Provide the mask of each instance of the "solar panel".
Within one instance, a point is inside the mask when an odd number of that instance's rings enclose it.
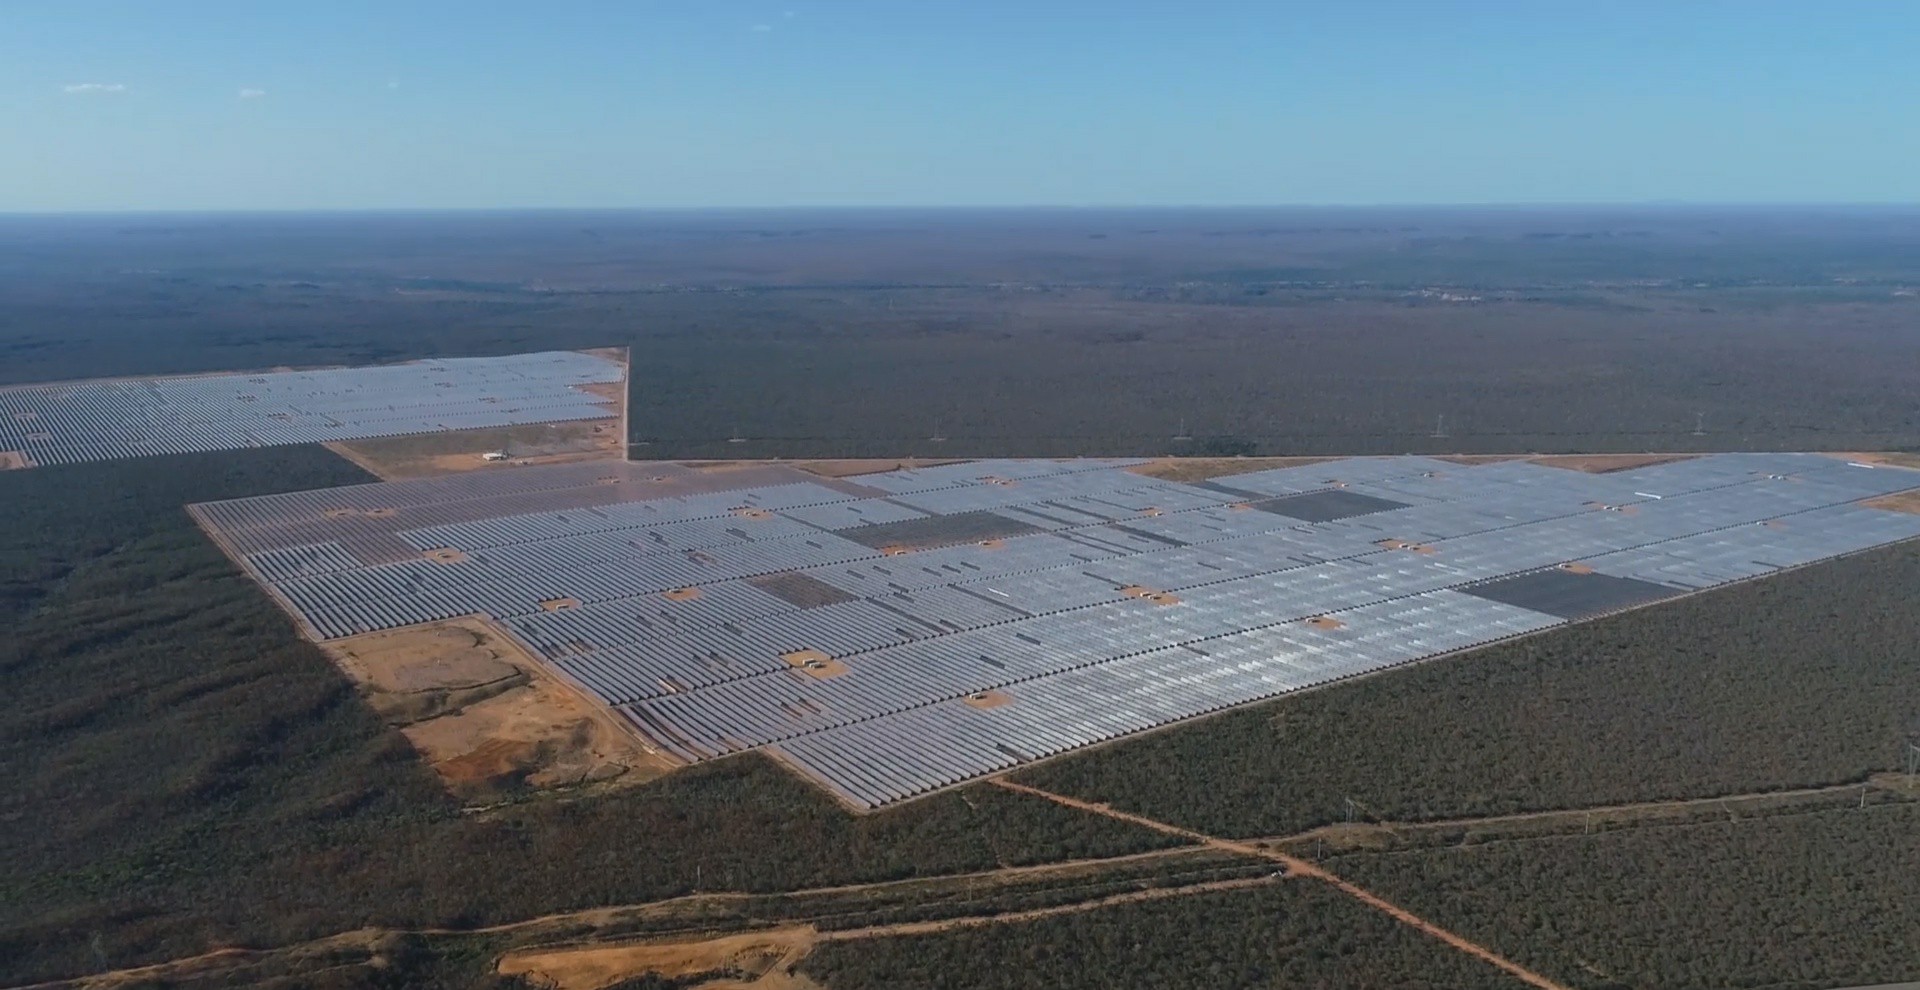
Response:
[[[1865,506],[1873,496],[1920,486],[1920,471],[1858,467],[1821,455],[1727,453],[1597,475],[1520,461],[1466,467],[1424,458],[1357,458],[1231,477],[1233,492],[1144,478],[1120,462],[990,460],[860,477],[852,487],[773,467],[734,487],[674,465],[581,465],[283,495],[192,507],[196,515],[323,638],[483,611],[669,751],[694,760],[765,747],[855,807],[876,807],[1119,735],[1894,541],[1920,537],[1920,516]],[[795,666],[793,655],[831,657],[831,668]]]

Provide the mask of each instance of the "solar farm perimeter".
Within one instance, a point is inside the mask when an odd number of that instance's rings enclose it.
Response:
[[[1920,471],[1812,454],[1718,454],[1599,474],[1518,460],[1472,466],[1419,457],[1354,458],[1184,484],[1144,476],[1125,460],[978,461],[831,480],[778,464],[714,471],[663,463],[586,463],[301,492],[191,506],[198,521],[319,640],[473,614],[489,615],[562,678],[608,705],[661,750],[692,762],[761,749],[859,809],[875,808],[1106,740],[1224,709],[1920,535],[1920,515],[1873,507],[1879,497],[1920,487]]]
[[[457,358],[368,367],[138,379],[109,379],[0,388],[0,468],[18,468],[144,456],[360,439],[514,425],[596,419],[618,415],[616,404],[581,387],[623,382],[626,370],[621,363],[587,353],[559,351],[486,358]]]

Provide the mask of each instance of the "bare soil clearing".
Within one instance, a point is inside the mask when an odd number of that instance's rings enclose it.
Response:
[[[1527,455],[1503,454],[1473,455],[1469,454],[1437,454],[1434,459],[1464,466],[1472,466],[1527,459]]]
[[[656,778],[675,766],[669,759],[651,750],[604,709],[590,703],[482,617],[469,617],[359,636],[327,644],[327,650],[363,690],[372,708],[401,730],[457,797],[478,801],[519,786],[547,788],[611,781],[629,784]]]
[[[1850,461],[1867,464],[1886,465],[1920,469],[1920,453],[1898,452],[1834,452],[1827,455]]]
[[[771,463],[777,463],[826,478],[840,478],[961,463],[963,459],[897,458],[850,458],[842,459],[784,461],[760,459],[730,460],[695,460],[682,462],[685,466],[704,471],[725,471],[734,469],[764,466]]]
[[[792,966],[810,951],[818,935],[811,926],[796,926],[709,939],[612,946],[592,946],[511,952],[502,957],[496,969],[502,975],[523,977],[556,990],[596,990],[649,974],[675,981],[709,974],[714,978],[693,985],[704,990],[750,986],[759,990],[799,990],[817,985],[792,971]]]
[[[33,466],[23,453],[14,451],[0,451],[0,470],[10,470],[25,469]]]
[[[555,464],[618,458],[623,454],[617,418],[537,424],[325,443],[325,447],[386,481],[405,480],[481,470],[540,464]],[[489,461],[485,455],[504,451],[506,458]]]
[[[1596,474],[1600,474],[1692,459],[1699,455],[1672,453],[1645,453],[1640,454],[1548,455],[1531,458],[1533,463]]]
[[[1901,512],[1920,514],[1920,490],[1915,490],[1883,497],[1864,503],[1872,507]]]
[[[1190,483],[1277,468],[1303,466],[1343,459],[1335,457],[1306,456],[1302,457],[1163,457],[1128,469],[1145,476],[1182,483]]]

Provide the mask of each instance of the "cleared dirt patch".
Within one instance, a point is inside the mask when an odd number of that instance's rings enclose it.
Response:
[[[1532,458],[1533,463],[1596,474],[1606,473],[1693,459],[1701,455],[1685,453],[1647,453],[1639,454],[1551,455],[1540,456]]]
[[[1827,452],[1826,456],[1859,463],[1881,465],[1888,465],[1920,469],[1920,453],[1906,452]]]
[[[384,480],[402,480],[508,467],[621,458],[623,454],[618,418],[454,431],[328,443],[323,446]],[[488,454],[505,454],[502,459],[488,460]],[[624,383],[614,383],[611,387],[624,389]]]
[[[810,473],[831,478],[853,477],[861,475],[930,467],[961,463],[963,459],[937,459],[915,458],[909,459],[871,458],[803,461],[793,462],[793,466]]]
[[[795,926],[709,939],[610,946],[588,946],[508,952],[498,963],[497,972],[505,976],[520,976],[555,990],[597,990],[650,974],[673,982],[710,975],[710,980],[690,984],[703,990],[719,990],[723,987],[752,987],[761,990],[798,990],[817,986],[813,982],[792,972],[792,967],[812,949],[818,937],[812,926]]]
[[[1891,495],[1869,501],[1865,504],[1871,507],[1893,511],[1920,514],[1920,489]]]
[[[390,694],[474,688],[515,677],[520,671],[508,657],[515,651],[479,619],[461,618],[442,622],[366,634],[334,641],[326,646],[346,673],[370,690]]]
[[[1006,692],[1001,690],[989,690],[968,695],[963,700],[968,706],[979,709],[990,709],[1000,707],[1012,702],[1014,698]]]
[[[1144,600],[1157,605],[1172,605],[1180,603],[1180,599],[1176,596],[1164,591],[1144,586],[1134,585],[1120,588],[1121,593],[1130,597]]]
[[[1188,483],[1278,468],[1302,466],[1343,459],[1336,457],[1310,457],[1165,457],[1128,468],[1132,472],[1163,480]]]
[[[22,452],[12,451],[0,451],[0,470],[12,470],[25,469],[33,466],[32,462]]]
[[[847,666],[824,652],[812,648],[782,654],[781,659],[798,672],[816,679],[826,679],[842,675],[848,671]]]
[[[1505,454],[1507,455],[1494,454],[1492,455],[1435,455],[1433,459],[1464,466],[1471,466],[1500,463],[1509,461],[1526,459],[1528,455]]]
[[[483,617],[470,617],[341,639],[324,645],[339,666],[360,685],[371,707],[403,732],[456,796],[479,801],[519,787],[546,788],[616,780],[627,784],[657,778],[675,765],[648,747],[611,714],[564,683]]]

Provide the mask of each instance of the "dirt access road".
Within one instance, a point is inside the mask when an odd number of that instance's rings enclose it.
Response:
[[[1106,805],[1083,801],[995,777],[992,783],[1010,790],[1042,798],[1073,809],[1098,814],[1230,852],[1272,860],[1285,866],[1290,874],[1318,880],[1403,923],[1460,951],[1486,962],[1542,990],[1571,990],[1566,986],[1528,969],[1488,949],[1390,902],[1308,861],[1274,849],[1213,836],[1117,810]]]

